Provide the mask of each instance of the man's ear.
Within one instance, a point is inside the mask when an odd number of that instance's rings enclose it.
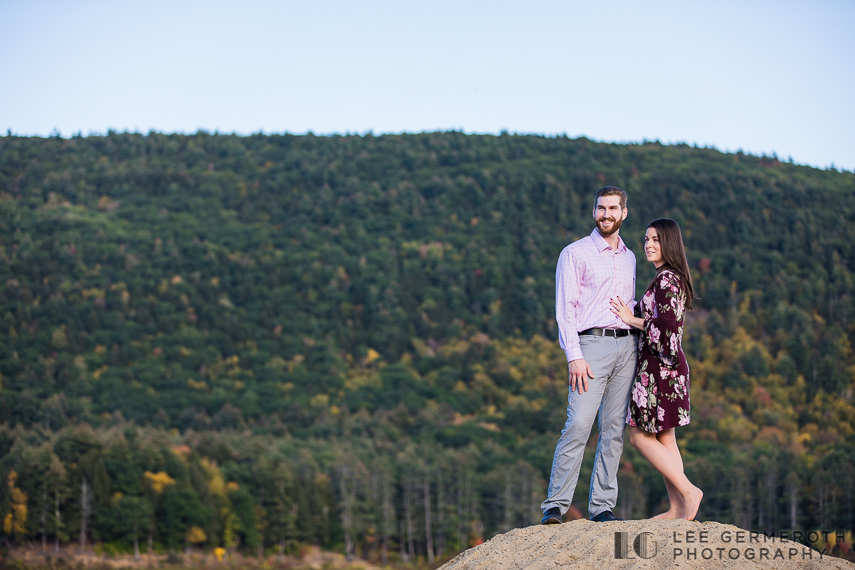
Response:
[[[626,219],[628,214],[628,208],[624,207],[623,210],[623,214],[622,221]]]

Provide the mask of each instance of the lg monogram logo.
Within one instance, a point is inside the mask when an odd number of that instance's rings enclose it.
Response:
[[[615,556],[616,559],[635,559],[637,557],[644,559],[648,559],[654,557],[658,551],[658,545],[656,541],[652,540],[653,534],[649,532],[643,532],[635,536],[634,540],[630,544],[629,537],[629,533],[625,532],[614,532]]]

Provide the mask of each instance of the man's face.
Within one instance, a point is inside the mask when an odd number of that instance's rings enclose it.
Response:
[[[627,209],[620,206],[620,201],[621,197],[616,195],[599,197],[593,213],[597,228],[602,236],[607,237],[613,234],[619,230],[623,221],[627,215]]]

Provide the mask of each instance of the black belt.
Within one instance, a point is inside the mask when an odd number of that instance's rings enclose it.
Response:
[[[577,333],[580,335],[590,335],[604,337],[606,336],[618,338],[632,334],[634,334],[634,329],[614,329],[593,328]]]

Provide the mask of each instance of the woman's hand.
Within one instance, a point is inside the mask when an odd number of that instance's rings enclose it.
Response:
[[[624,303],[620,297],[617,297],[610,300],[610,310],[626,324],[639,329],[643,329],[644,320],[634,317],[632,310]]]

